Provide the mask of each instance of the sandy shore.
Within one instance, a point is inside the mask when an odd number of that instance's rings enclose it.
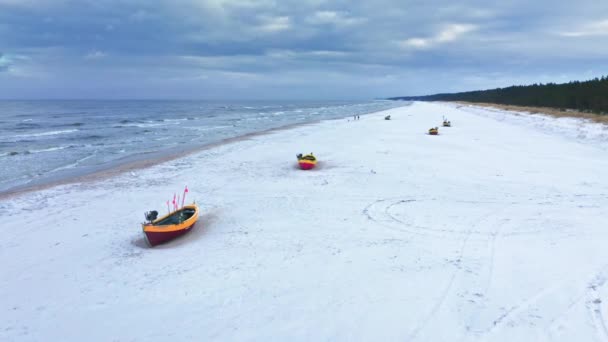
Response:
[[[607,337],[605,315],[608,309],[608,258],[606,221],[608,206],[606,131],[599,125],[577,120],[561,120],[453,104],[419,103],[362,117],[360,121],[336,120],[271,132],[220,145],[157,164],[86,182],[64,184],[1,199],[0,282],[0,341],[159,341],[174,340],[269,341],[364,341],[375,340],[402,341],[586,341]],[[145,210],[167,211],[165,202],[187,185],[190,190],[188,201],[196,200],[203,212],[193,232],[156,249],[145,246],[140,225]],[[307,172],[296,169],[295,154],[313,152],[320,160],[318,168]],[[440,126],[443,115],[452,121],[453,128],[440,128],[440,136],[427,136],[428,127]]]

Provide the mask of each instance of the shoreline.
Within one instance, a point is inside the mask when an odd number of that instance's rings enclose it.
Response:
[[[149,168],[166,162],[178,159],[220,146],[246,140],[255,137],[274,133],[280,131],[317,124],[322,120],[316,121],[290,124],[282,126],[222,139],[218,141],[190,148],[177,152],[169,152],[157,151],[151,153],[159,155],[151,158],[137,159],[113,165],[107,165],[97,170],[74,176],[67,176],[60,179],[45,181],[41,184],[29,184],[19,185],[0,192],[0,200],[5,200],[20,195],[43,190],[63,185],[104,180],[121,175],[127,172]],[[332,120],[343,120],[343,118]]]
[[[42,180],[39,185],[35,179],[31,185],[31,183],[20,185],[4,190],[0,191],[0,201],[24,194],[43,190],[63,185],[104,180],[121,175],[127,172],[149,168],[166,162],[178,159],[220,146],[246,140],[254,137],[271,134],[277,132],[317,124],[324,121],[333,121],[349,119],[351,115],[340,118],[316,120],[308,122],[294,123],[236,136],[222,139],[218,141],[179,150],[150,152],[156,156],[146,159],[145,154],[139,155],[143,158],[137,158],[137,155],[130,156],[131,160],[122,163],[115,161],[91,171],[86,171],[82,174],[73,176],[67,175],[58,179]],[[362,114],[362,116],[376,114],[391,109],[386,109],[378,111]],[[405,103],[404,105],[395,108],[408,107]]]
[[[504,110],[512,112],[526,112],[530,114],[539,114],[551,116],[557,118],[573,118],[586,119],[596,123],[604,124],[608,125],[608,115],[603,115],[590,113],[586,113],[568,109],[562,110],[556,108],[508,105],[481,102],[451,101],[439,101],[441,102],[475,106]]]

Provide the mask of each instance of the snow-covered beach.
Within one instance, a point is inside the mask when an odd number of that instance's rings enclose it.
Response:
[[[608,183],[606,179],[608,128],[576,119],[557,119],[456,105],[417,102],[410,106],[361,116],[361,120],[330,120],[232,142],[151,167],[98,181],[63,185],[0,200],[1,232],[0,341],[164,341],[169,340],[276,341],[576,341],[608,340],[608,247]],[[188,201],[195,199],[203,211],[195,230],[182,238],[156,248],[146,247],[140,227],[144,211],[155,209],[166,213],[165,202],[186,185],[190,190]],[[313,151],[321,163],[312,171],[297,170],[294,155]],[[439,126],[444,115],[454,127],[440,129],[439,137],[425,134],[430,127]]]

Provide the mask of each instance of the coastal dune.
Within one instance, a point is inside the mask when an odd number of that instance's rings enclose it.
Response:
[[[605,320],[608,313],[608,253],[607,242],[608,192],[605,126],[580,120],[547,119],[540,123],[523,114],[461,105],[417,102],[407,106],[349,119],[329,120],[234,141],[143,169],[134,170],[106,179],[57,186],[0,199],[0,239],[1,279],[0,340],[62,341],[81,340],[224,340],[439,341],[589,340],[608,338]],[[188,185],[187,202],[196,201],[202,213],[193,231],[183,237],[152,249],[146,245],[141,229],[144,211],[155,209],[164,215],[167,202]],[[314,170],[298,170],[295,154],[313,152],[320,161]],[[429,128],[440,125],[444,115],[454,127],[439,127],[439,136],[426,135]]]

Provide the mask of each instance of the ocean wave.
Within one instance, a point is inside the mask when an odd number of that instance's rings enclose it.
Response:
[[[161,120],[164,122],[173,123],[178,123],[183,121],[187,121],[189,119],[187,118],[183,118],[179,119],[165,119]]]
[[[72,139],[73,140],[90,140],[103,139],[104,137],[105,136],[94,134],[90,134],[92,135],[83,136],[85,137],[80,137]]]
[[[260,117],[249,117],[242,119],[243,121],[257,121],[268,120],[268,118],[263,116],[258,116]],[[237,119],[234,121],[240,121],[242,120],[241,119]]]
[[[72,145],[66,145],[64,146],[58,146],[40,149],[34,149],[22,151],[20,152],[16,151],[4,152],[0,153],[0,157],[8,156],[25,155],[42,153],[62,150],[68,148],[75,147]]]
[[[41,125],[36,123],[30,122],[23,122],[16,124],[15,130],[23,130],[34,129],[42,127]]]
[[[43,149],[38,149],[28,150],[27,152],[35,154],[38,153],[50,152],[62,150],[67,148],[71,147],[71,145],[67,145],[65,146],[61,146],[51,147]]]
[[[189,129],[197,131],[207,131],[216,130],[224,128],[229,128],[234,126],[230,125],[222,125],[222,126],[204,127],[189,127]]]
[[[94,140],[103,139],[107,137],[97,134],[89,134],[91,135],[80,136],[76,136],[65,139],[71,141],[78,143],[83,141],[87,141]],[[85,146],[87,145],[82,145]]]
[[[164,122],[157,123],[149,122],[147,123],[130,123],[124,124],[120,126],[114,126],[115,128],[134,127],[140,128],[159,127],[166,126],[172,124],[170,123],[162,123]]]
[[[72,163],[62,166],[56,168],[49,171],[47,172],[51,173],[68,169],[71,169],[76,167],[80,165],[82,162],[87,160],[95,156],[96,154],[97,153],[93,153],[89,155],[79,159],[76,161]]]
[[[68,130],[61,130],[44,132],[16,135],[14,137],[24,138],[31,137],[37,137],[48,136],[66,134],[73,133],[79,131],[78,129],[70,129]]]

